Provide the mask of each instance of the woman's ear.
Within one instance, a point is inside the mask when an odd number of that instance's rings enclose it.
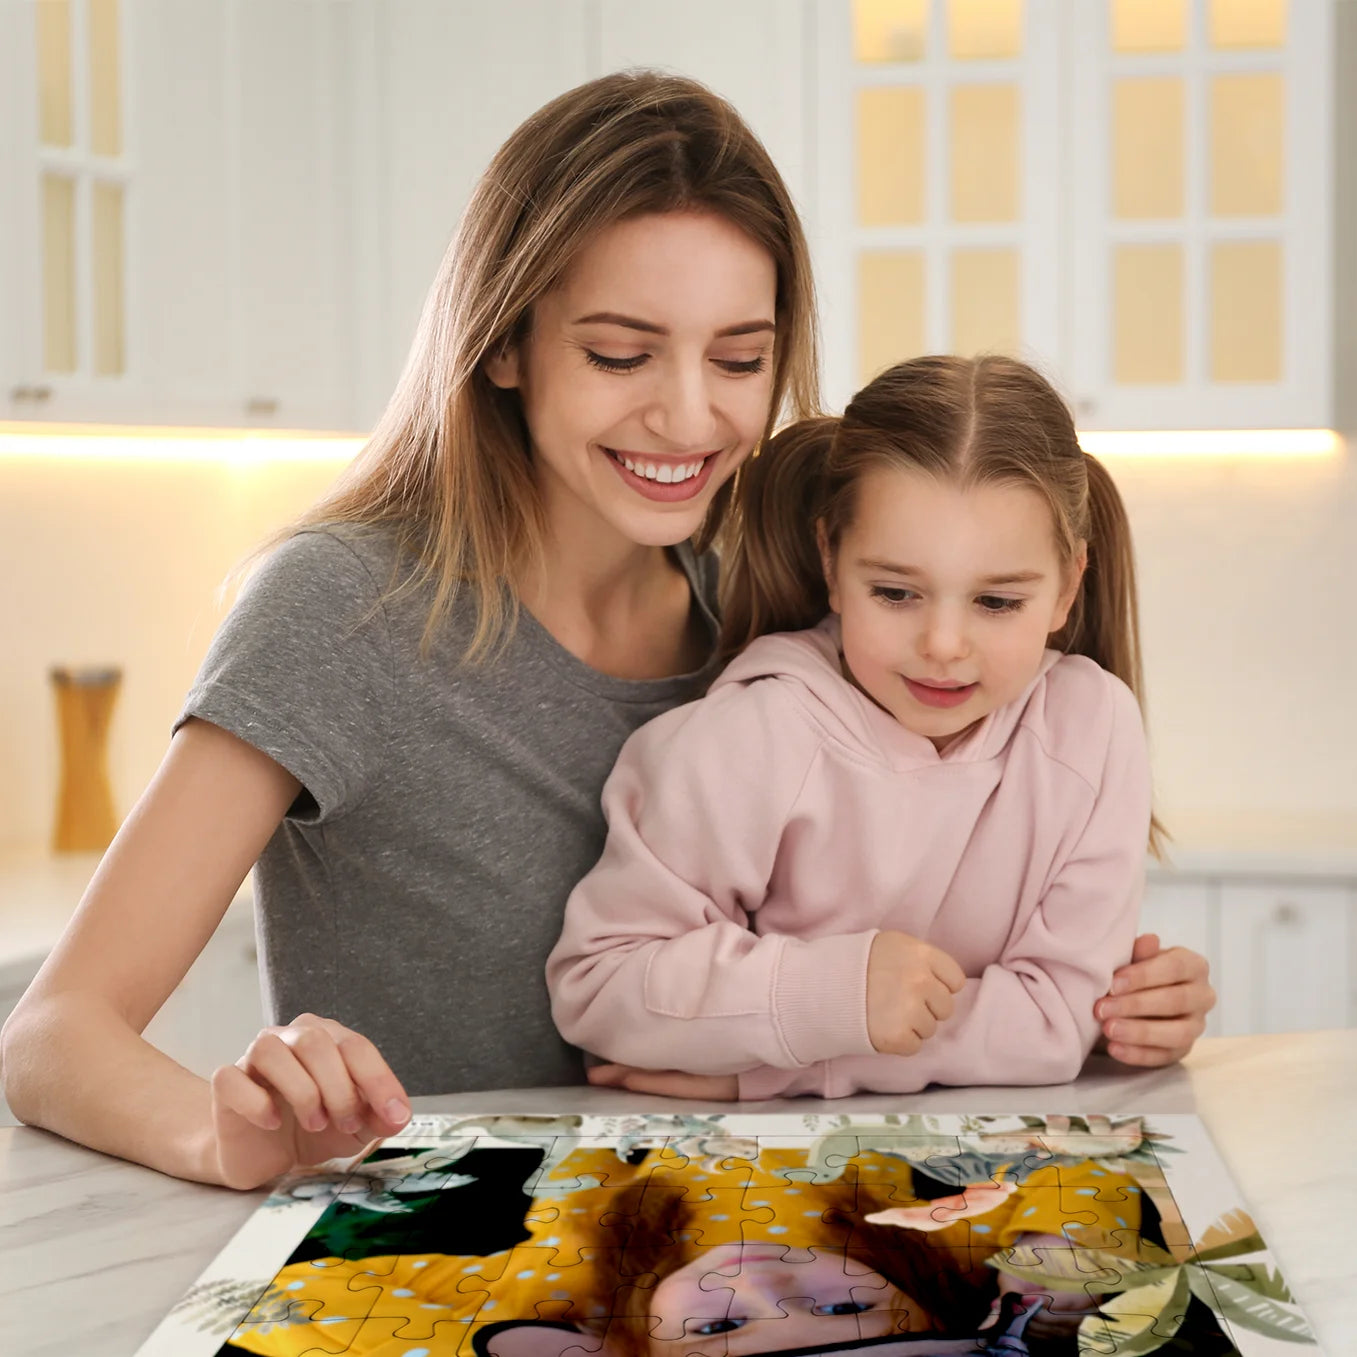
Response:
[[[824,520],[818,519],[815,526],[816,541],[821,563],[821,567],[827,588],[830,609],[837,614],[841,612],[835,566],[835,553],[829,542]]]
[[[1067,621],[1075,600],[1078,596],[1088,561],[1088,550],[1086,542],[1080,542],[1077,551],[1066,572],[1065,586],[1058,600],[1050,633],[1053,635],[1064,627]]]
[[[498,387],[505,389],[517,388],[520,384],[520,350],[517,344],[506,341],[503,346],[491,353],[484,361],[484,370],[491,382]]]

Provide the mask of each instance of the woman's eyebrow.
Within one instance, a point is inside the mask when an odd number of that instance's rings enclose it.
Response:
[[[576,319],[573,324],[610,324],[639,331],[643,333],[666,336],[670,333],[667,328],[641,319],[614,312],[596,312]],[[765,332],[775,332],[776,325],[770,320],[752,320],[720,329],[716,333],[716,337],[730,337]]]

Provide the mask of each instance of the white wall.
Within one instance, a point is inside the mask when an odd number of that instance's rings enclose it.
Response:
[[[1300,846],[1357,839],[1357,627],[1353,623],[1357,569],[1357,462],[1350,458],[1329,462],[1120,460],[1111,465],[1127,500],[1138,542],[1152,737],[1161,809],[1186,843],[1226,834],[1243,845],[1265,836]],[[112,730],[110,768],[118,809],[127,811],[162,755],[171,722],[220,616],[216,587],[240,555],[320,492],[336,470],[331,465],[289,464],[260,467],[0,459],[0,845],[41,843],[50,836],[57,777],[55,717],[46,674],[51,664],[120,664],[126,675]]]

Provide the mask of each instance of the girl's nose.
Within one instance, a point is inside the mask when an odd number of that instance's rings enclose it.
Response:
[[[920,634],[920,652],[926,657],[940,664],[964,658],[969,651],[969,642],[964,621],[953,609],[940,607],[929,610]]]

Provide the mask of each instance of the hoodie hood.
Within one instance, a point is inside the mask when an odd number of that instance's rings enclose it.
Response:
[[[1033,696],[1051,668],[1063,658],[1061,652],[1047,649],[1036,677],[1016,700],[989,713],[941,755],[927,737],[911,732],[844,676],[841,666],[840,619],[832,613],[814,628],[795,632],[772,633],[756,639],[720,673],[710,690],[774,679],[793,685],[803,706],[825,733],[860,757],[898,770],[942,762],[979,762],[997,757],[1009,742]]]

